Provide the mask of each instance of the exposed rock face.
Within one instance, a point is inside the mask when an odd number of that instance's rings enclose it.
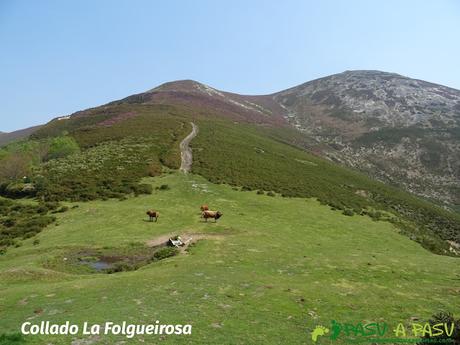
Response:
[[[315,149],[330,158],[368,173],[379,179],[402,187],[419,195],[440,201],[449,206],[459,205],[460,199],[460,91],[447,87],[405,77],[395,74],[376,71],[349,71],[315,80],[273,95],[274,99],[284,108],[289,122],[308,135],[314,137],[319,146]]]

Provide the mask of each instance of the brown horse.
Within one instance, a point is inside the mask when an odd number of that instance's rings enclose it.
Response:
[[[149,210],[145,213],[149,216],[149,220],[152,222],[154,218],[155,220],[156,223],[159,217],[159,212],[154,210]]]

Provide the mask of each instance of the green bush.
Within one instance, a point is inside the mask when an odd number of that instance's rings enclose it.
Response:
[[[381,219],[383,215],[382,212],[378,211],[369,211],[371,212],[367,212],[367,216],[368,214],[373,220],[377,221]]]
[[[163,247],[155,252],[153,256],[155,260],[161,260],[170,257],[175,256],[178,252],[177,248],[173,247]]]
[[[6,227],[11,227],[15,225],[16,223],[16,219],[12,217],[5,217],[5,218],[1,220],[1,223]]]
[[[455,319],[453,313],[442,311],[434,315],[428,322],[432,326],[440,323],[444,324],[445,322],[450,331],[450,325],[454,324],[454,328],[453,332],[451,336],[444,334],[434,337],[430,337],[429,334],[425,335],[417,345],[423,345],[428,344],[427,339],[429,339],[429,344],[441,345],[449,344],[456,345],[460,345],[460,319]]]
[[[69,210],[69,207],[67,206],[64,206],[60,207],[57,209],[51,212],[54,213],[63,213]]]
[[[24,239],[32,237],[43,230],[47,226],[55,221],[54,217],[47,214],[57,207],[57,205],[50,203],[44,203],[37,205],[21,204],[9,199],[4,199],[0,198],[0,250],[4,250],[9,246],[21,245],[16,239]]]
[[[52,139],[50,144],[49,151],[46,158],[49,160],[52,159],[63,158],[68,156],[79,152],[80,148],[78,144],[75,139],[69,136],[64,136],[62,137],[57,137]]]
[[[342,214],[348,216],[353,216],[354,214],[353,210],[349,209],[347,209],[343,211]]]
[[[155,189],[163,191],[168,190],[170,189],[169,185],[165,184],[163,184]]]
[[[135,195],[148,194],[152,194],[153,190],[153,187],[149,184],[138,184],[133,186],[133,190]]]
[[[114,273],[131,271],[136,270],[138,267],[130,263],[124,262],[119,262],[112,265],[114,266],[105,270],[105,272],[110,274]]]

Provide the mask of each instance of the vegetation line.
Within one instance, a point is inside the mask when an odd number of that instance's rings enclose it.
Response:
[[[192,164],[193,159],[192,155],[192,151],[190,147],[189,148],[189,144],[193,138],[197,135],[198,131],[198,126],[196,125],[192,122],[189,123],[192,125],[192,132],[180,143],[181,157],[181,162],[180,171],[187,173],[190,171]]]

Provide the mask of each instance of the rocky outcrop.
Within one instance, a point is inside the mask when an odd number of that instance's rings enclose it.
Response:
[[[448,87],[409,78],[396,74],[377,71],[349,71],[309,82],[273,95],[274,99],[285,109],[288,121],[307,135],[315,139],[317,146],[311,148],[329,158],[365,172],[376,178],[404,188],[421,196],[439,201],[450,207],[460,204],[460,91]]]

